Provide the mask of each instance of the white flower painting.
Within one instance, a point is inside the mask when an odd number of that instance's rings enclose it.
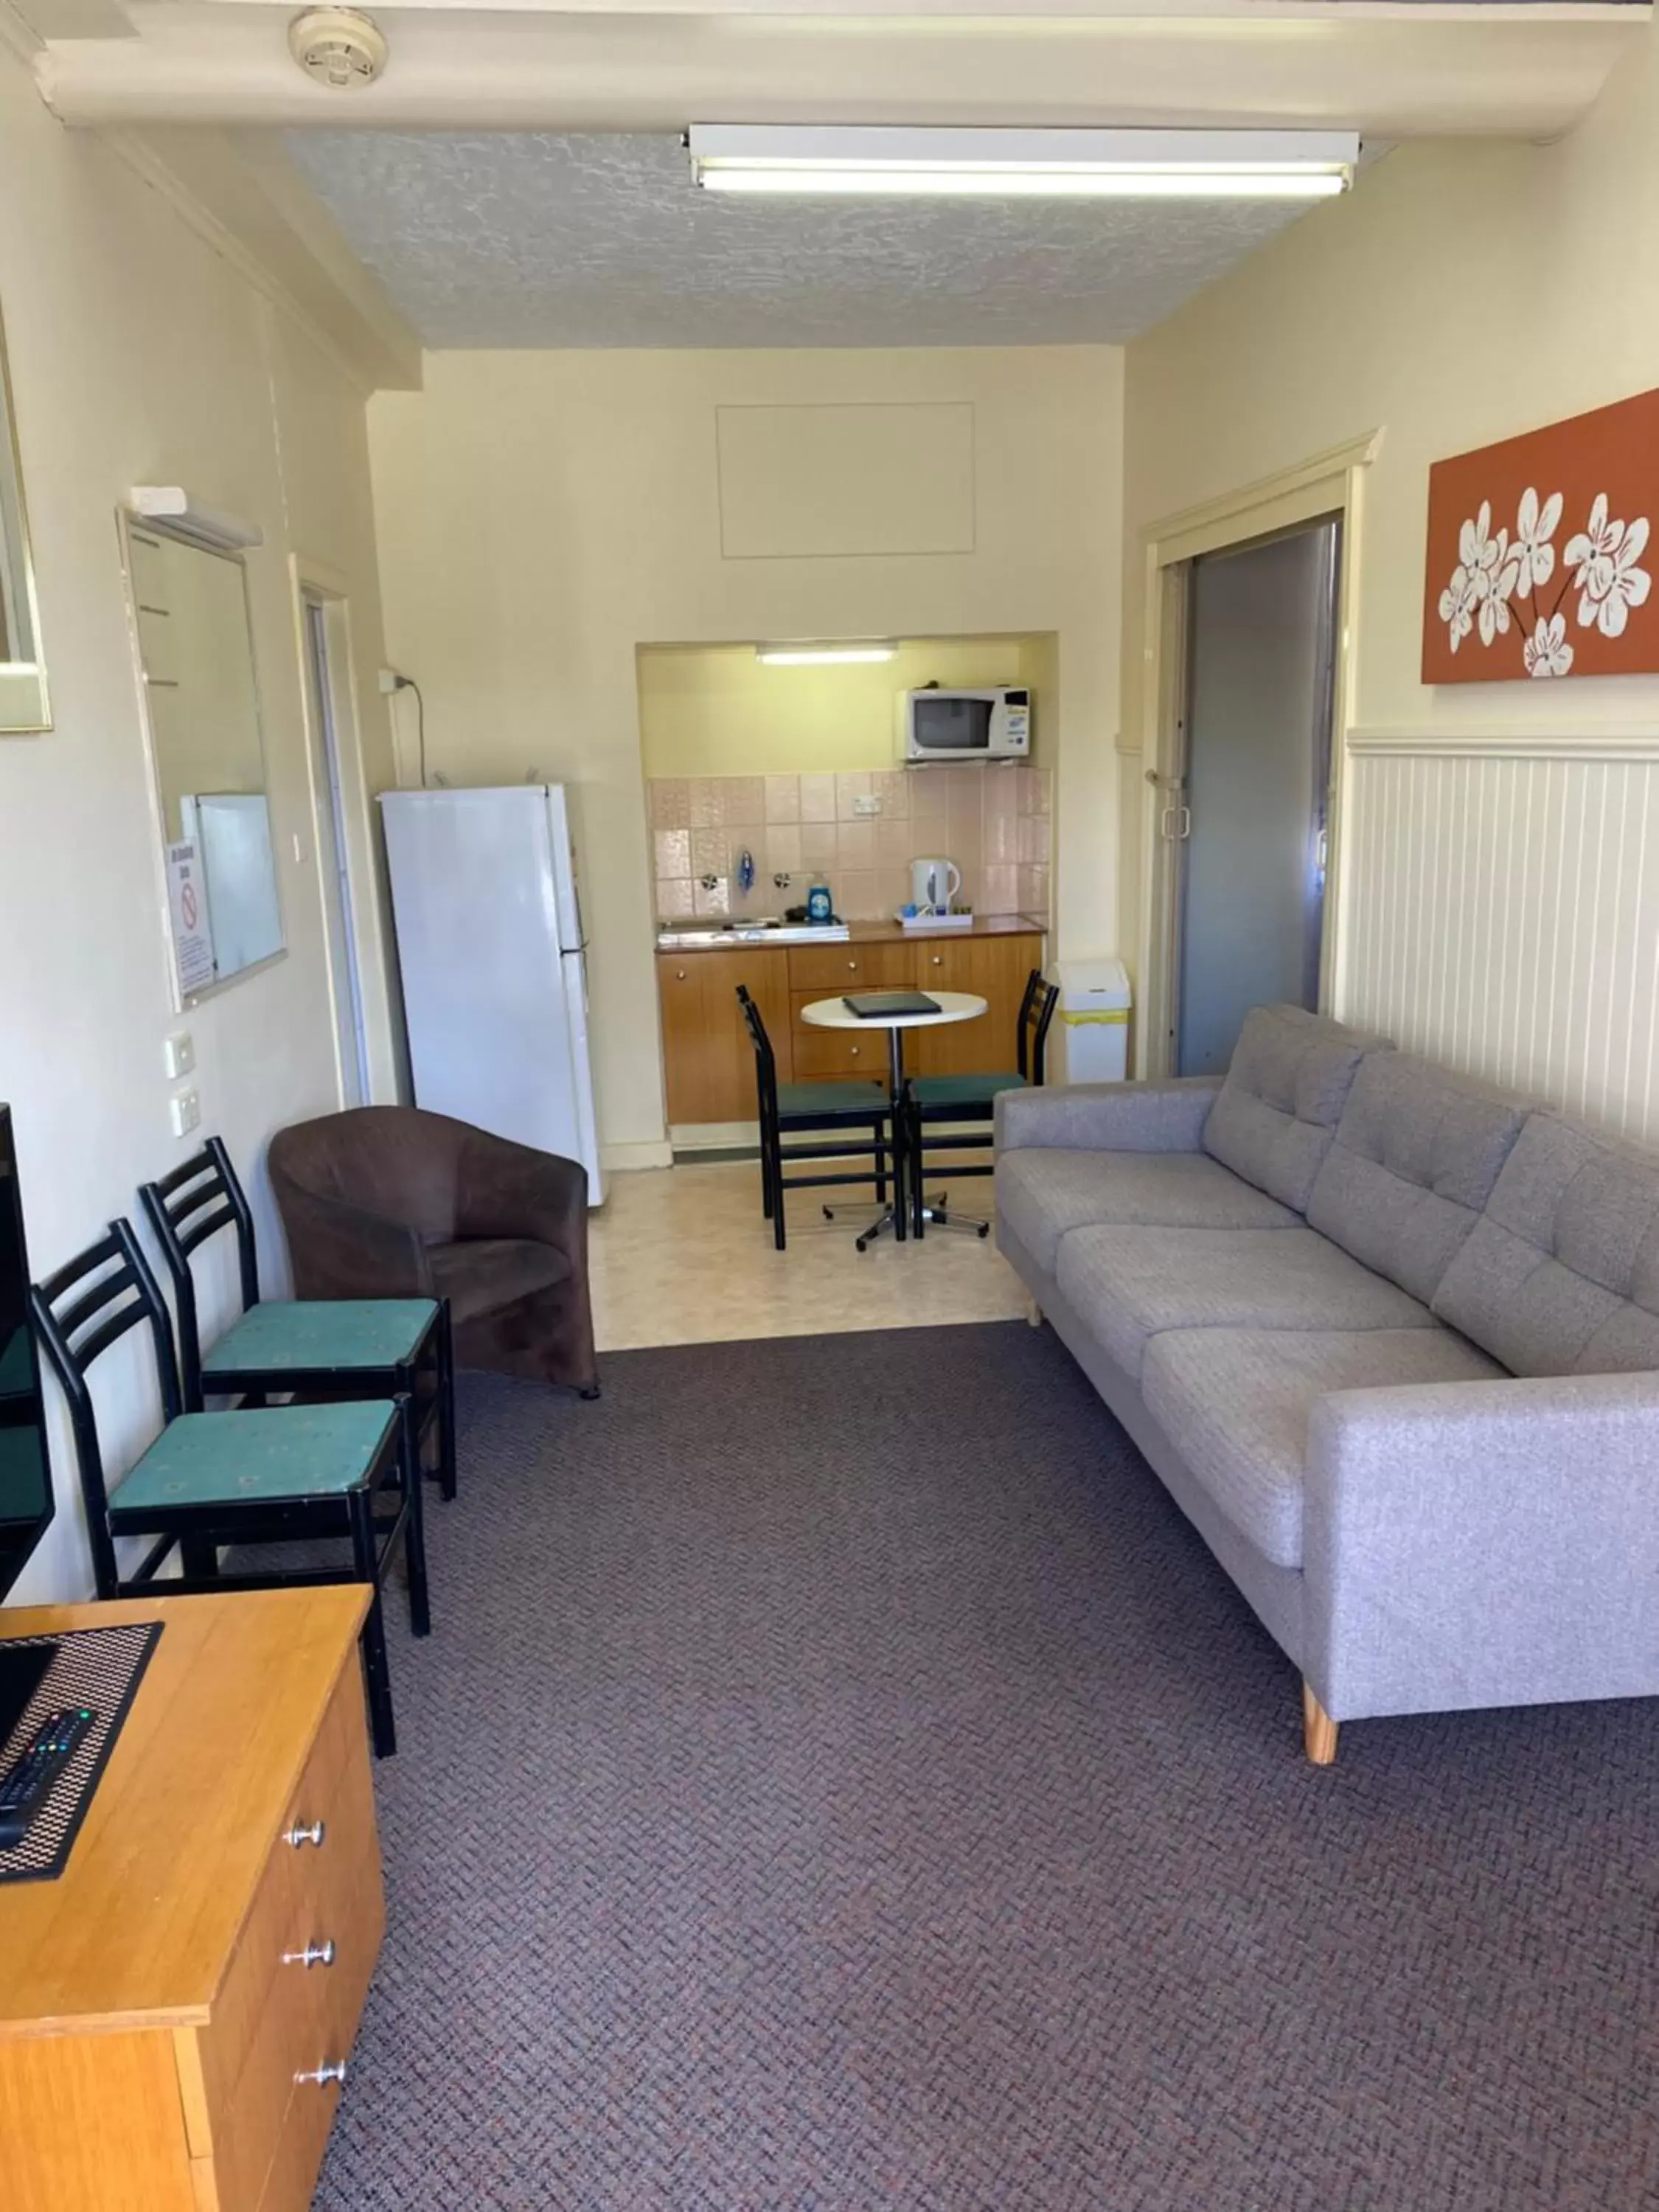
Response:
[[[1631,611],[1647,603],[1651,576],[1640,564],[1649,545],[1650,519],[1640,514],[1627,521],[1613,515],[1607,493],[1596,494],[1585,524],[1558,550],[1555,542],[1565,513],[1565,497],[1559,490],[1541,498],[1536,486],[1528,486],[1517,504],[1513,536],[1506,525],[1494,530],[1492,503],[1486,500],[1458,530],[1458,562],[1437,605],[1453,654],[1474,635],[1485,651],[1512,634],[1518,639],[1525,675],[1546,680],[1571,674],[1575,659],[1565,607],[1572,595],[1576,628],[1616,640],[1625,633]]]

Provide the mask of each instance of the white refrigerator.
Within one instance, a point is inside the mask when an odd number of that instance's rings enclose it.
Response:
[[[592,1204],[603,1199],[591,1071],[582,918],[566,788],[558,785],[390,792],[380,795],[416,1103],[585,1164]]]

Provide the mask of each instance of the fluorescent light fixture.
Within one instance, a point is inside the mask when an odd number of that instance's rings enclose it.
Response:
[[[1338,195],[1350,186],[1361,148],[1357,134],[1292,131],[1075,130],[692,125],[687,137],[695,183],[707,190],[751,194],[1137,198],[1319,198]]]
[[[889,642],[840,645],[764,646],[757,647],[757,659],[765,665],[793,666],[887,663],[896,658],[896,647]]]
[[[263,531],[237,516],[195,503],[182,486],[140,486],[131,487],[128,503],[131,513],[195,545],[220,553],[231,553],[263,544]]]

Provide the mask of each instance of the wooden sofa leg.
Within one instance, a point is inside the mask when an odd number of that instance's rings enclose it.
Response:
[[[1035,1298],[1030,1298],[1027,1303],[1026,1317],[1029,1325],[1034,1328],[1040,1328],[1042,1325],[1043,1317],[1040,1305]]]
[[[1304,1680],[1303,1686],[1304,1747],[1307,1758],[1313,1764],[1322,1766],[1333,1764],[1336,1759],[1339,1725],[1324,1710],[1309,1683]]]

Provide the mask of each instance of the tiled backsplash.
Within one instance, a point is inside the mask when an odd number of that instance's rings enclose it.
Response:
[[[1021,763],[881,771],[653,780],[649,785],[657,915],[665,921],[706,915],[774,914],[805,902],[808,885],[819,876],[830,884],[837,913],[849,920],[889,917],[910,896],[909,862],[915,857],[943,854],[957,863],[963,876],[959,902],[982,914],[1024,913],[1045,921],[1048,913],[1050,833],[1049,776],[1046,771]],[[756,879],[746,898],[737,886],[739,856],[745,848],[754,856]],[[857,801],[874,796],[882,803],[873,817],[859,813]],[[774,884],[781,873],[791,878],[787,889]]]

